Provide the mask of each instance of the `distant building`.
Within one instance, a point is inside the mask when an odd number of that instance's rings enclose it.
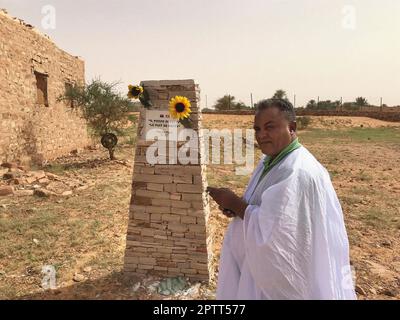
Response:
[[[64,93],[66,87],[75,84],[84,84],[84,61],[65,52],[57,47],[50,39],[19,19],[10,17],[5,10],[0,10],[0,163],[6,161],[15,161],[40,163],[67,154],[72,150],[86,146],[90,143],[86,122],[79,115],[79,111],[72,105],[57,101],[58,97]]]

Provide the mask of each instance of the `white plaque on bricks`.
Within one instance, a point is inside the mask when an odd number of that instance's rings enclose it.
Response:
[[[146,110],[145,115],[145,129],[143,138],[147,141],[153,141],[157,137],[158,140],[164,140],[177,141],[180,133],[184,128],[177,120],[171,118],[169,111],[165,110]],[[180,141],[184,141],[183,137]]]

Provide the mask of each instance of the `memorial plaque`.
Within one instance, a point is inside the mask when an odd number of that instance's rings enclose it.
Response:
[[[170,140],[175,141],[181,132],[185,128],[175,119],[171,118],[170,114],[168,110],[145,110],[145,127],[144,134],[143,138],[148,141],[152,141],[153,140],[148,133],[152,131],[151,136],[157,135],[158,140]]]

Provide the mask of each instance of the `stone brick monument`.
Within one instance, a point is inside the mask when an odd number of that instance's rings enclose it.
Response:
[[[135,155],[132,191],[124,266],[125,273],[139,275],[152,275],[166,277],[183,276],[192,280],[209,281],[209,276],[206,226],[209,214],[208,198],[206,194],[206,174],[201,153],[202,137],[198,134],[201,127],[201,114],[199,110],[199,88],[193,80],[171,80],[166,81],[145,81],[141,83],[153,106],[141,110],[138,125],[138,137]],[[169,101],[176,96],[182,96],[190,99],[191,111],[190,117],[195,140],[191,145],[188,158],[179,157],[189,153],[181,151],[187,140],[178,138],[178,134],[186,129],[177,121],[169,117]],[[166,134],[166,138],[153,139],[149,134],[154,128]],[[149,155],[154,155],[165,160],[160,164],[149,160]],[[171,133],[172,127],[175,131],[175,139]],[[165,148],[159,148],[163,143]]]

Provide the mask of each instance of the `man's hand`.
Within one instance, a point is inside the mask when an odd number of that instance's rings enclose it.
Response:
[[[229,213],[232,217],[233,215],[227,211],[233,212],[236,215],[243,219],[245,211],[247,207],[247,203],[233,192],[226,188],[219,188],[207,187],[207,191],[217,204],[227,212],[223,213],[228,216],[226,213]]]
[[[233,209],[231,208],[232,202],[234,202],[238,197],[238,196],[230,190],[226,188],[217,188],[209,187],[208,186],[207,191],[217,204],[221,207],[227,209]]]
[[[236,215],[236,213],[228,209],[222,208],[224,207],[219,206],[219,208],[226,217],[231,218],[235,217]]]

